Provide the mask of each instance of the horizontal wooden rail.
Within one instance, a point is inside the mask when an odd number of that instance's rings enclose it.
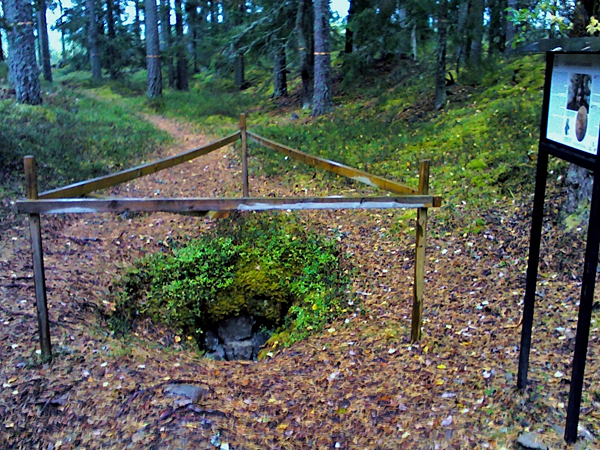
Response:
[[[224,138],[201,147],[170,157],[148,163],[116,173],[93,179],[72,184],[67,186],[44,192],[39,194],[39,199],[69,198],[77,197],[94,191],[111,187],[121,183],[164,170],[207,154],[236,141],[241,138],[239,131]]]
[[[417,208],[440,207],[442,198],[429,195],[406,195],[391,197],[321,197],[305,198],[301,197],[285,198],[223,198],[219,199],[209,198],[174,198],[152,199],[137,198],[117,199],[63,199],[41,200],[23,200],[16,203],[18,212],[32,214],[101,213],[112,212],[116,213],[129,211],[142,212],[172,212],[176,213],[222,211],[308,210],[323,209],[376,209],[399,208]]]
[[[267,147],[312,166],[316,167],[344,176],[371,186],[377,187],[398,194],[417,194],[416,190],[390,180],[332,161],[317,157],[278,143],[248,131],[247,136],[253,141]]]

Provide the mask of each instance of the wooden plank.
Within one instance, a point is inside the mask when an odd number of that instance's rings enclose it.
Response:
[[[242,167],[243,189],[243,197],[249,197],[248,167],[247,138],[247,128],[246,115],[241,113],[240,118],[240,128],[242,148]]]
[[[362,209],[413,208],[432,207],[440,201],[436,197],[428,195],[407,195],[387,197],[341,197],[285,198],[203,198],[181,199],[174,198],[152,199],[137,198],[109,199],[49,199],[17,201],[17,210],[21,213],[41,213],[52,214],[75,213],[95,213],[135,211],[140,212],[153,212],[157,211],[181,213],[186,212],[229,211],[298,210],[331,209]]]
[[[32,261],[33,263],[37,318],[41,353],[44,360],[50,360],[52,356],[47,303],[41,232],[40,215],[34,213],[29,215],[30,230],[32,249]],[[37,171],[34,156],[26,156],[24,160],[27,197],[32,201],[36,200],[38,196]]]
[[[239,131],[224,138],[201,147],[170,157],[165,158],[157,161],[148,163],[116,173],[97,178],[76,183],[60,188],[44,192],[39,195],[39,199],[65,198],[78,197],[97,190],[103,189],[169,168],[191,160],[209,153],[234,142],[240,138],[240,133]]]
[[[317,167],[344,176],[371,186],[377,187],[398,194],[416,194],[417,191],[394,181],[389,180],[339,163],[314,156],[280,144],[248,131],[247,136],[255,142],[312,166]]]
[[[417,210],[416,234],[415,265],[413,291],[413,304],[412,313],[411,336],[412,341],[419,341],[422,336],[423,292],[424,294],[424,272],[426,240],[427,207],[422,207]],[[423,195],[427,195],[429,191],[429,184],[430,162],[426,160],[421,162],[419,177],[419,194]]]

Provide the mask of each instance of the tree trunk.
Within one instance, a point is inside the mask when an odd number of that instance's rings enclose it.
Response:
[[[418,60],[418,56],[417,52],[418,48],[417,35],[417,28],[416,23],[412,25],[411,32],[411,54],[412,60],[416,62]]]
[[[447,33],[447,13],[448,7],[447,0],[439,0],[438,25],[438,40],[437,57],[436,74],[435,97],[435,109],[440,110],[444,106],[446,99],[446,87],[445,83],[446,69],[446,55]]]
[[[505,22],[506,24],[506,37],[505,54],[508,55],[512,53],[514,39],[516,35],[516,28],[514,22],[506,18]],[[517,4],[517,0],[507,0],[508,7],[516,10],[518,5]],[[507,12],[507,15],[513,13]]]
[[[469,63],[474,67],[479,67],[482,61],[483,47],[483,24],[485,0],[476,0],[471,3],[471,19],[470,23],[471,35],[471,42]]]
[[[64,25],[64,10],[63,6],[62,1],[58,1],[61,16],[60,17],[60,22],[61,44],[61,61],[59,67],[64,67],[66,64],[66,58],[67,56],[66,43]]]
[[[330,46],[330,28],[329,24],[330,16],[329,0],[315,0],[314,5],[314,22],[315,52],[314,87],[312,116],[318,116],[329,113],[333,110],[331,69]]]
[[[106,0],[106,8],[107,40],[106,53],[109,73],[112,80],[116,80],[118,77],[118,70],[116,58],[116,33],[114,13],[115,6],[113,0]]]
[[[41,90],[37,63],[36,58],[33,15],[31,3],[21,0],[3,0],[3,7],[5,19],[11,26],[7,33],[9,53],[9,79],[14,85],[18,102],[33,105],[42,104]]]
[[[5,59],[5,57],[3,49],[2,36],[0,31],[0,62],[4,61]]]
[[[234,64],[234,84],[238,90],[243,90],[246,84],[245,77],[245,70],[244,57],[243,53],[239,52],[235,55]]]
[[[276,98],[287,97],[288,93],[287,88],[286,65],[286,54],[284,45],[279,45],[276,49],[274,53],[274,92],[273,97]]]
[[[199,23],[198,4],[194,1],[190,1],[188,0],[185,5],[188,21],[187,19],[188,27],[188,35],[190,36],[189,43],[193,66],[193,73],[199,73],[199,63],[197,47],[198,43],[199,33],[198,29]]]
[[[351,22],[354,17],[355,9],[355,0],[349,0],[349,7],[347,19],[347,23],[345,33],[345,48],[344,53],[348,54],[352,53],[353,49],[353,32],[350,27]]]
[[[86,0],[86,8],[87,10],[89,23],[88,28],[88,37],[90,61],[91,66],[92,78],[96,81],[101,80],[102,77],[98,43],[98,30],[95,5],[95,0]]]
[[[506,40],[506,8],[508,7],[507,0],[488,0],[490,15],[490,20],[488,28],[489,41],[488,54],[500,54],[504,52]]]
[[[458,44],[456,50],[456,74],[458,79],[459,76],[461,65],[463,66],[467,63],[470,52],[470,44],[469,33],[467,29],[467,25],[469,17],[470,0],[464,0],[459,4],[458,11],[458,31],[459,35]]]
[[[575,212],[578,206],[591,200],[591,195],[594,175],[586,169],[571,163],[568,167],[565,181],[565,185],[567,193],[567,199],[562,208],[561,215],[565,217]],[[579,1],[576,7],[573,16],[573,26],[570,33],[571,37],[587,36],[586,27],[594,11],[595,2],[592,0]]]
[[[185,46],[182,3],[181,0],[175,0],[174,6],[175,8],[175,15],[176,19],[175,28],[177,44],[176,49],[176,82],[175,89],[182,91],[186,91],[190,88],[188,87],[187,68],[187,59]]]
[[[38,0],[37,6],[38,8],[37,12],[38,26],[39,42],[41,51],[42,59],[41,63],[44,79],[49,82],[52,82],[52,71],[51,66],[50,53],[46,15],[47,6],[45,0]]]
[[[135,14],[133,24],[133,30],[135,37],[136,41],[141,41],[141,9],[140,0],[134,0]]]
[[[160,31],[160,48],[165,60],[167,68],[168,84],[170,88],[175,88],[176,84],[176,74],[172,51],[173,42],[172,35],[171,20],[170,22],[171,15],[170,0],[160,0],[160,24],[161,22]]]
[[[156,0],[145,0],[146,49],[147,67],[147,96],[151,101],[162,96],[162,81],[160,57],[160,47],[158,31],[157,14]]]
[[[300,0],[298,3],[298,10],[296,20],[296,30],[295,30],[297,39],[300,63],[300,68],[302,84],[302,108],[307,110],[310,106],[312,98],[312,88],[310,62],[308,44],[304,24],[307,8],[307,4],[308,0]]]

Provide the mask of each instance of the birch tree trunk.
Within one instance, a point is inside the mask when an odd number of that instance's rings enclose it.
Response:
[[[313,106],[311,116],[319,116],[333,111],[331,68],[330,47],[330,13],[329,0],[315,0],[314,5],[314,12],[315,16],[314,23],[315,49],[314,54],[315,58]]]
[[[42,104],[41,90],[36,56],[32,5],[28,1],[16,0],[3,0],[4,15],[9,28],[7,33],[9,53],[9,78],[15,87],[17,102],[33,105]]]

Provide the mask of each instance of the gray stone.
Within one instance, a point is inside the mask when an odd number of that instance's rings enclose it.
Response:
[[[529,449],[548,450],[548,447],[543,443],[539,434],[532,432],[526,433],[520,436],[517,441],[520,445],[524,447]]]
[[[219,344],[216,349],[212,352],[206,353],[205,356],[214,360],[224,360],[225,358],[225,352],[223,347],[224,346]]]
[[[254,320],[249,316],[238,316],[240,317],[230,318],[225,320],[220,323],[218,327],[218,335],[225,344],[235,341],[240,341],[251,337]]]
[[[216,352],[219,346],[219,340],[218,336],[216,332],[212,330],[207,330],[204,334],[204,341],[205,349],[209,352]]]
[[[255,333],[252,336],[253,350],[252,359],[256,359],[257,358],[262,346],[266,343],[269,338],[269,334],[265,332],[260,331]]]
[[[224,347],[226,359],[230,361],[235,360],[248,360],[252,359],[253,349],[254,348],[252,340],[245,340],[243,341],[235,341],[224,344],[223,348]]]
[[[185,397],[189,399],[193,402],[195,402],[199,399],[208,395],[209,391],[201,387],[187,384],[171,384],[164,387],[164,392],[170,395],[177,396]]]

